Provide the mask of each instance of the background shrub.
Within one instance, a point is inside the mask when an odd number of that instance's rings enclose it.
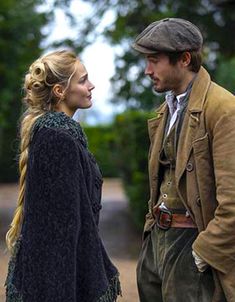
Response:
[[[93,153],[99,165],[103,175],[103,177],[119,177],[119,173],[117,163],[117,152],[115,152],[116,145],[113,124],[108,125],[86,126],[85,125],[84,129],[88,139],[89,150]]]
[[[147,125],[147,119],[153,117],[153,114],[145,111],[135,111],[131,110],[117,116],[114,122],[114,126],[116,146],[116,150],[118,153],[117,162],[124,185],[125,190],[129,200],[129,204],[134,222],[139,228],[143,228],[144,219],[147,209],[147,202],[149,198],[148,168],[148,159],[149,139]]]

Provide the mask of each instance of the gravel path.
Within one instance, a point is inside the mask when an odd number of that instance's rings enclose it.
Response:
[[[124,194],[120,180],[116,179],[105,179],[103,189],[103,194],[102,203],[103,207],[101,212],[100,229],[104,244],[114,263],[119,269],[122,286],[123,297],[117,300],[119,302],[139,302],[137,293],[135,269],[141,242],[141,234],[137,232],[131,221],[130,215],[125,194]],[[5,302],[4,295],[4,284],[7,268],[7,264],[9,255],[5,251],[4,237],[15,207],[15,202],[17,198],[17,186],[14,184],[0,185],[0,302]]]

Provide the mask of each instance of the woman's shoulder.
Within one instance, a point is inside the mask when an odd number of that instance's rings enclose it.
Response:
[[[31,137],[31,141],[35,140],[35,138],[44,137],[45,140],[49,139],[50,140],[71,140],[77,142],[79,141],[83,146],[87,148],[87,139],[85,134],[82,128],[79,123],[75,121],[62,112],[48,112],[45,114],[36,121],[33,127]]]

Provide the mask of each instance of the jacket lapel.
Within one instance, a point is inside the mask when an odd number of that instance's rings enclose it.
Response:
[[[162,143],[164,136],[165,127],[167,119],[168,111],[168,107],[166,103],[164,103],[158,110],[156,113],[158,117],[148,120],[148,125],[149,133],[151,144],[151,151],[149,161],[149,173],[151,188],[154,189],[157,185],[156,178],[157,180],[159,169],[159,153],[161,149]]]
[[[198,131],[200,124],[200,116],[203,111],[203,106],[210,83],[211,82],[210,77],[206,70],[202,66],[194,82],[190,96],[189,101],[182,126],[179,139],[177,154],[180,154],[180,160],[177,160],[176,165],[176,171],[175,173],[177,186],[179,183],[180,179],[185,171],[192,147],[192,142],[199,136]]]

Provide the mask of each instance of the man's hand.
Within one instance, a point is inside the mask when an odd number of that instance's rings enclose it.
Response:
[[[203,272],[207,269],[209,265],[202,259],[193,251],[192,250],[192,254],[194,258],[196,266],[197,266],[199,272]]]

